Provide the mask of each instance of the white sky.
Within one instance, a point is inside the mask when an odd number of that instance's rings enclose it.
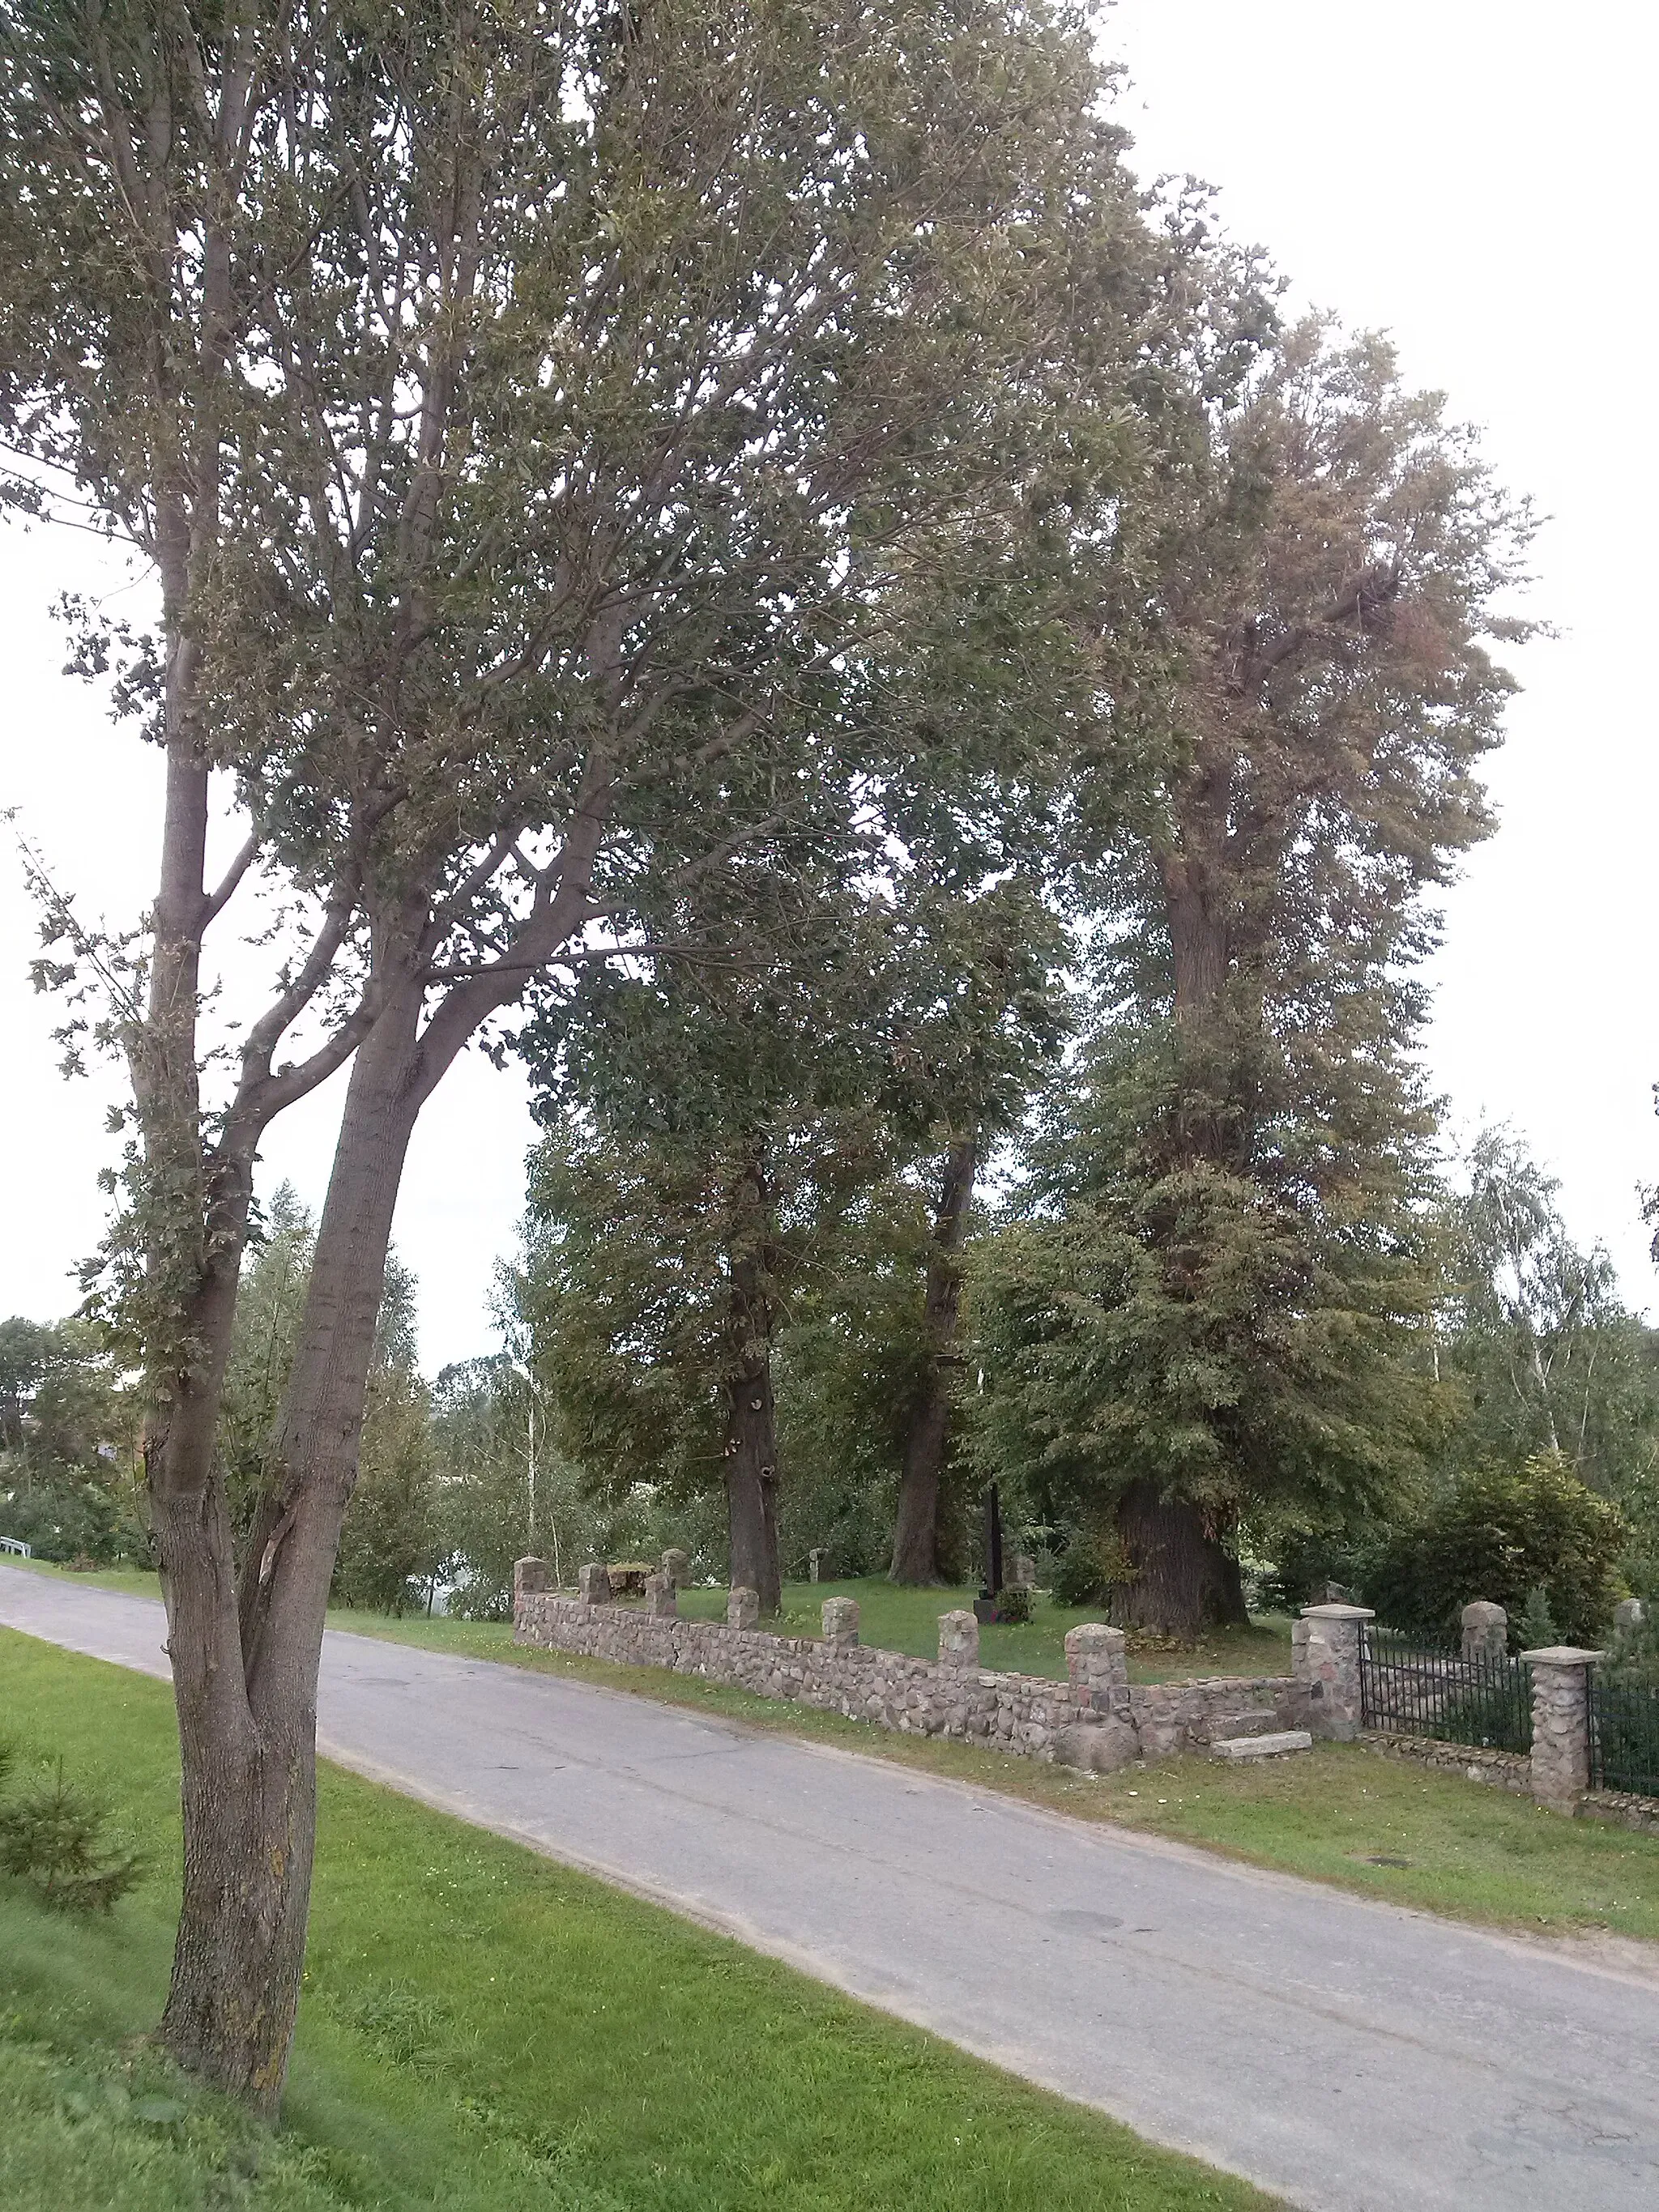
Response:
[[[1537,546],[1533,611],[1562,634],[1525,650],[1507,745],[1489,770],[1504,828],[1471,861],[1449,900],[1429,1063],[1458,1121],[1510,1118],[1558,1176],[1574,1233],[1606,1241],[1632,1303],[1650,1307],[1658,1292],[1637,1208],[1638,1180],[1659,1181],[1659,1036],[1652,939],[1659,772],[1648,596],[1659,475],[1651,419],[1653,254],[1647,228],[1656,35],[1649,9],[1587,0],[1570,12],[1504,0],[1395,0],[1387,10],[1338,9],[1323,0],[1124,0],[1105,20],[1105,42],[1133,71],[1121,106],[1143,173],[1193,170],[1219,187],[1231,228],[1269,246],[1304,299],[1395,334],[1410,376],[1448,391],[1455,412],[1482,423],[1501,474],[1553,518]],[[130,921],[150,894],[159,807],[155,756],[106,723],[95,695],[59,676],[63,643],[46,611],[59,590],[109,591],[125,580],[93,539],[0,527],[0,796],[88,912]],[[64,1085],[54,1073],[52,1006],[27,989],[33,921],[12,860],[0,849],[0,1036],[11,1041],[0,1102],[5,1200],[0,1237],[0,1313],[60,1314],[75,1304],[74,1265],[97,1241],[106,1205],[94,1176],[115,1150],[101,1125],[112,1079]],[[486,1303],[494,1258],[511,1247],[531,1130],[522,1081],[468,1054],[441,1087],[416,1133],[394,1234],[420,1279],[422,1356],[428,1368],[490,1347]],[[272,1130],[262,1188],[288,1175],[313,1205],[321,1200],[340,1079]]]

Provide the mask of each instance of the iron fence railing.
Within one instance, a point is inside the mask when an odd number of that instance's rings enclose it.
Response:
[[[1592,1669],[1589,1688],[1590,1786],[1659,1797],[1659,1692],[1647,1686],[1604,1680],[1599,1668]]]
[[[1361,1638],[1361,1706],[1363,1724],[1368,1728],[1525,1754],[1532,1748],[1531,1669],[1520,1660],[1483,1655],[1468,1656],[1368,1625]]]

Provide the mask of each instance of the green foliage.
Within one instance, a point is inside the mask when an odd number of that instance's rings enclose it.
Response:
[[[135,1404],[118,1372],[105,1330],[83,1318],[43,1325],[16,1316],[0,1325],[0,1533],[28,1543],[36,1555],[48,1560],[107,1562],[146,1555],[146,1542],[137,1514]]]
[[[1445,1464],[1518,1463],[1534,1452],[1563,1450],[1589,1486],[1620,1504],[1632,1526],[1634,1573],[1644,1553],[1659,1550],[1659,1333],[1628,1310],[1619,1295],[1612,1263],[1600,1245],[1583,1250],[1575,1243],[1559,1210],[1557,1182],[1544,1172],[1511,1130],[1483,1128],[1469,1147],[1462,1169],[1462,1188],[1449,1203],[1451,1293],[1442,1317],[1442,1366],[1455,1395],[1455,1413],[1443,1447]]]
[[[1514,1630],[1516,1648],[1522,1650],[1545,1648],[1559,1644],[1561,1640],[1547,1590],[1540,1586],[1534,1586],[1528,1591],[1526,1601]]]
[[[1455,1632],[1462,1606],[1477,1598],[1496,1602],[1518,1624],[1533,1591],[1541,1591],[1559,1632],[1574,1644],[1593,1644],[1608,1626],[1618,1589],[1616,1568],[1628,1534],[1619,1509],[1587,1489],[1565,1460],[1540,1454],[1517,1469],[1491,1468],[1470,1471],[1382,1541],[1363,1566],[1364,1597],[1388,1626],[1440,1636]]]
[[[1659,1608],[1646,1601],[1642,1619],[1635,1626],[1619,1628],[1606,1645],[1607,1655],[1600,1670],[1605,1678],[1632,1686],[1646,1686],[1659,1692]]]
[[[19,1790],[0,1795],[0,1872],[27,1881],[49,1907],[70,1912],[106,1912],[143,1877],[144,1860],[110,1838],[108,1805],[66,1778],[61,1759]],[[15,1760],[15,1747],[0,1741],[0,1791],[4,1791]]]

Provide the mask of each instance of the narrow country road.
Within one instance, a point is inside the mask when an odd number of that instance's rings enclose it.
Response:
[[[338,1763],[693,1917],[1036,2082],[1108,2111],[1152,2139],[1195,2153],[1320,2212],[1650,2212],[1659,2207],[1659,1983],[1108,1828],[1069,1820],[878,1760],[768,1736],[600,1688],[331,1632],[324,1646],[321,1748]],[[0,1568],[0,1623],[82,1652],[164,1676],[158,1605]]]

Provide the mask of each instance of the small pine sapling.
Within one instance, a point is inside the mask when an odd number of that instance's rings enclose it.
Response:
[[[1528,1591],[1518,1626],[1520,1649],[1524,1651],[1559,1645],[1561,1638],[1553,1614],[1547,1593],[1543,1588],[1535,1586]]]
[[[65,1778],[61,1762],[23,1793],[0,1803],[0,1872],[29,1881],[49,1907],[81,1912],[107,1911],[142,1879],[143,1865],[137,1855],[114,1846],[106,1839],[107,1808]],[[0,1756],[0,1778],[15,1755],[9,1746]]]

